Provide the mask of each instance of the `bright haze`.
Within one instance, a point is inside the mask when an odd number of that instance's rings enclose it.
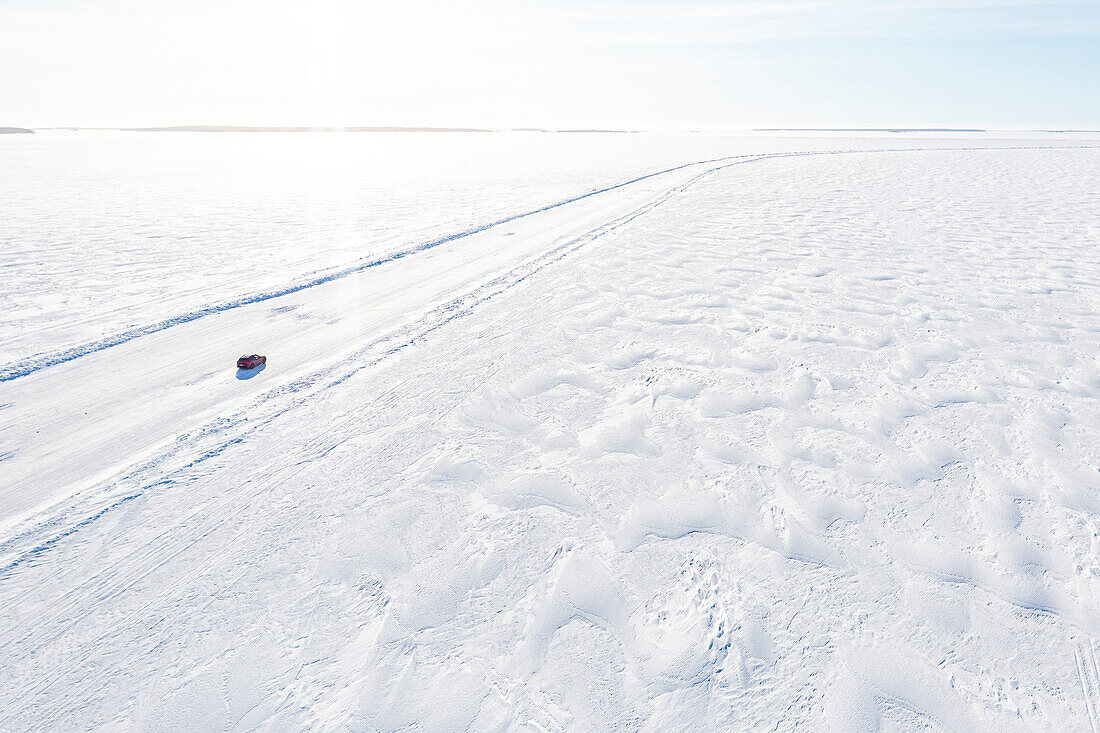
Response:
[[[704,2],[601,0],[509,0],[374,2],[317,1],[155,2],[108,0],[101,2],[0,0],[0,123],[32,126],[273,125],[385,125],[682,128],[904,126],[1100,128],[1100,94],[1080,91],[1100,89],[1100,5],[1094,0],[736,0]]]

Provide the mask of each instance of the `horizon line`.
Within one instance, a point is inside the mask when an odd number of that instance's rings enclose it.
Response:
[[[1100,129],[1076,128],[1063,128],[1051,126],[1022,128],[1004,127],[923,127],[901,126],[863,127],[713,127],[698,126],[639,128],[503,126],[497,127],[411,125],[358,125],[354,126],[308,125],[184,125],[128,126],[46,125],[29,127],[17,126],[0,126],[0,133],[32,133],[38,131],[110,131],[133,132],[399,132],[480,133],[505,132],[580,133],[615,133],[619,134],[642,133],[799,132],[909,133],[974,133],[1007,132],[1064,133],[1100,133]]]

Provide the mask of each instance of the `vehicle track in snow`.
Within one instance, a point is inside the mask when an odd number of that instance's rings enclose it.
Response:
[[[418,322],[363,347],[346,360],[352,365],[335,371],[325,367],[261,394],[229,416],[190,431],[186,437],[172,441],[165,451],[112,483],[124,490],[107,497],[95,497],[96,510],[89,512],[83,502],[43,525],[34,526],[0,545],[0,583],[27,562],[36,562],[64,541],[134,501],[175,484],[173,475],[215,458],[280,415],[310,403],[316,394],[340,383],[418,343],[443,326],[476,310],[479,306],[512,289],[549,266],[658,207],[702,179],[724,168],[761,159],[755,157],[709,168],[638,209],[584,233],[533,261],[497,277],[474,292],[442,305]],[[164,537],[155,537],[127,553],[119,562],[104,566],[79,583],[66,583],[67,578],[79,579],[83,568],[72,567],[57,580],[72,589],[54,602],[37,625],[41,633],[0,643],[0,651],[10,647],[37,648],[71,632],[82,621],[79,610],[121,595],[183,553],[233,521],[233,506],[247,505],[269,491],[270,483],[256,483],[243,492],[212,498],[195,508],[173,530],[170,549],[164,546]],[[147,608],[173,592],[186,578],[159,590],[140,607]],[[319,454],[328,453],[347,439],[340,436],[356,432],[340,426],[331,444],[319,448]],[[0,605],[0,617],[12,612],[32,588]],[[51,688],[58,677],[40,679],[32,692],[37,695]],[[459,403],[461,395],[440,395],[428,401]],[[3,701],[4,708],[17,710],[18,699]],[[130,481],[141,476],[147,479],[135,490]],[[95,643],[103,642],[112,632],[107,628]],[[141,609],[127,616],[131,621]]]
[[[184,431],[135,468],[132,462],[119,467],[115,478],[99,484],[118,484],[120,472],[148,472],[170,456],[192,457],[184,464],[189,467],[218,455],[230,445],[238,442],[272,418],[307,402],[314,393],[337,384],[418,342],[445,324],[470,312],[481,304],[514,287],[546,267],[626,223],[656,208],[702,179],[728,167],[775,158],[866,153],[927,152],[966,150],[1043,149],[1055,146],[1027,146],[1010,148],[941,148],[905,150],[882,149],[873,150],[802,151],[757,155],[737,156],[687,164],[644,176],[473,230],[430,243],[402,256],[460,238],[495,225],[544,211],[666,173],[708,163],[717,163],[634,211],[590,230],[532,261],[498,276],[473,292],[442,304],[414,323],[369,342],[343,358],[352,367],[334,370],[332,364],[324,364],[289,382],[265,391],[236,408],[231,415]],[[36,559],[73,534],[128,502],[154,489],[160,480],[134,491],[108,492],[107,500],[95,490],[72,497],[86,510],[72,517],[73,504],[41,521],[32,521],[5,539],[0,538],[0,579],[24,563]],[[272,400],[290,394],[297,396],[263,421],[242,422],[244,429],[232,429],[237,422]],[[224,437],[214,445],[204,445],[197,455],[184,449],[194,440],[213,435]],[[95,502],[95,511],[87,511],[85,502],[91,499]]]
[[[7,538],[0,537],[0,578],[26,561],[33,560],[84,527],[156,485],[143,486],[139,491],[107,492],[113,499],[105,503],[99,487],[113,484],[136,465],[148,468],[157,464],[168,455],[180,455],[181,447],[195,436],[222,432],[223,427],[280,395],[305,393],[285,409],[309,400],[309,394],[341,382],[378,361],[411,346],[452,319],[461,316],[575,250],[655,208],[707,176],[732,166],[778,158],[886,153],[1056,149],[1067,149],[1071,146],[988,147],[802,151],[735,156],[699,161],[669,168],[428,243],[387,258],[377,260],[274,294],[261,294],[218,309],[226,310],[300,291],[469,236],[507,222],[524,218],[674,171],[710,164],[697,174],[628,214],[593,228],[533,260],[497,276],[474,291],[439,305],[414,322],[369,341],[339,359],[352,364],[349,370],[334,366],[330,361],[315,363],[308,371],[252,397],[232,409],[233,418],[221,418],[207,423],[185,427],[172,438],[137,457],[132,456],[106,472],[98,472],[99,478],[66,501],[43,514],[33,515],[13,527]],[[160,324],[156,327],[115,340],[47,364],[32,367],[26,374],[101,350],[218,312],[206,309]],[[188,462],[192,465],[219,454],[229,443],[203,449]],[[88,499],[94,501],[94,512],[86,509]],[[78,502],[86,510],[70,513]],[[0,382],[17,378],[0,376]],[[1099,146],[1072,146],[1076,148],[1095,148]],[[230,442],[242,440],[237,435]]]
[[[201,318],[310,289],[483,232],[498,226],[523,219],[666,174],[692,167],[731,161],[739,162],[780,157],[892,152],[1005,150],[1057,148],[1061,149],[1090,148],[1096,146],[1013,146],[1003,147],[890,148],[748,154],[695,161],[649,173],[632,179],[565,199],[535,209],[505,217],[431,240],[322,275],[280,287],[243,295],[227,301],[188,311],[157,322],[138,326],[60,350],[38,353],[0,366],[0,383],[24,377],[46,368],[60,364]]]
[[[394,261],[266,303],[259,303],[188,322],[105,349],[0,384],[0,400],[12,406],[0,412],[0,450],[8,455],[0,464],[7,481],[0,482],[0,504],[6,504],[6,516],[0,516],[0,537],[28,517],[87,487],[102,483],[122,467],[137,462],[194,425],[198,425],[279,384],[285,384],[339,359],[468,292],[499,275],[534,259],[581,233],[630,213],[701,171],[677,169],[673,177],[648,180],[604,198],[588,197],[561,211],[513,223],[506,232],[494,229],[400,262]],[[262,345],[277,366],[253,381],[238,382],[224,370],[228,352],[236,352],[243,337]]]
[[[1097,663],[1092,637],[1086,637],[1074,644],[1074,654],[1086,709],[1093,733],[1100,733],[1100,667]]]
[[[224,435],[225,439],[194,452],[182,451],[182,457],[197,456],[184,465],[189,467],[219,455],[227,446],[241,441],[246,435],[280,414],[308,402],[313,394],[337,384],[420,341],[445,324],[470,312],[483,303],[510,289],[569,254],[654,209],[703,178],[730,166],[763,159],[755,155],[749,160],[741,160],[707,169],[636,210],[584,233],[532,261],[496,277],[473,292],[438,306],[418,321],[363,346],[341,360],[343,367],[326,364],[289,382],[267,390],[236,409],[233,414],[194,428],[169,441],[166,447],[136,469],[143,472],[155,467],[170,456],[181,456],[180,444],[214,435]],[[115,509],[153,489],[161,480],[137,490],[114,494],[105,506],[100,496],[95,512],[86,512],[79,520],[63,522],[65,528],[57,529],[57,515],[0,541],[0,579],[23,563],[34,560],[66,538]],[[261,406],[286,395],[296,395],[292,400],[261,420],[246,421],[246,416],[254,414]],[[31,537],[37,538],[32,547],[18,550]],[[781,157],[793,157],[805,153],[785,153]],[[45,538],[40,533],[45,527],[51,530]]]
[[[319,276],[281,287],[244,295],[226,302],[188,311],[154,323],[142,325],[61,350],[36,354],[0,367],[0,382],[9,381],[64,362],[207,316],[298,292],[327,283],[479,233],[500,225],[526,218],[665,174],[691,167],[737,158],[759,157],[750,155],[691,162],[654,172],[619,183],[565,199],[531,210],[499,219],[406,248]]]

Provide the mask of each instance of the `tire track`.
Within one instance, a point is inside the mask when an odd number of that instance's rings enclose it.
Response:
[[[341,358],[341,370],[326,364],[286,384],[279,385],[257,396],[227,416],[194,428],[184,433],[184,442],[189,434],[196,439],[229,431],[232,437],[200,452],[198,456],[182,468],[190,468],[217,455],[272,419],[309,401],[315,392],[335,386],[381,361],[419,343],[433,332],[453,320],[473,311],[479,305],[516,286],[546,267],[586,244],[605,235],[662,204],[706,176],[736,163],[729,163],[706,170],[637,209],[575,237],[554,249],[493,279],[471,292],[437,307],[417,321],[371,342]],[[0,579],[30,560],[34,560],[80,529],[161,484],[162,479],[125,494],[95,513],[54,532],[52,536],[21,552],[11,552],[11,546],[34,532],[34,527],[0,544],[0,551],[8,550],[8,561],[0,567]],[[238,417],[255,414],[260,407],[283,395],[297,395],[292,401],[262,420],[241,421]],[[170,451],[162,451],[129,474],[149,471],[173,455],[184,453],[178,438],[171,441]],[[110,483],[126,481],[124,476]]]
[[[254,414],[266,402],[270,412],[260,420],[241,421],[224,418],[193,431],[197,439],[215,438],[217,444],[201,449],[199,457],[153,480],[24,551],[0,569],[0,580],[10,576],[26,563],[37,560],[69,538],[118,509],[160,487],[173,484],[172,474],[188,470],[218,455],[276,417],[310,401],[312,395],[336,385],[419,342],[450,321],[472,312],[481,304],[509,290],[547,266],[667,201],[670,197],[718,168],[703,172],[634,211],[580,235],[539,258],[495,278],[472,293],[438,307],[420,321],[368,345],[348,358],[353,365],[334,375],[325,367],[292,383],[268,391],[237,411],[235,415]],[[225,495],[203,503],[178,522],[171,535],[172,547],[164,548],[163,537],[153,537],[82,582],[70,585],[70,590],[51,604],[48,610],[36,623],[33,631],[2,646],[7,649],[37,649],[70,633],[83,622],[83,609],[115,599],[225,525],[236,515],[230,508],[254,501],[269,489],[268,483],[258,482],[256,488],[246,494]],[[48,690],[60,677],[52,676],[40,679],[28,693],[31,698]],[[35,589],[30,587],[0,607],[0,616],[8,613]],[[131,473],[154,473],[169,456],[161,455]],[[179,582],[160,591],[140,607],[145,608],[178,587]],[[74,567],[57,580],[64,581],[84,571]],[[12,698],[0,706],[15,711],[19,698]],[[95,639],[93,646],[104,641],[113,631],[108,628]],[[272,401],[279,396],[292,396],[289,402],[276,405]],[[172,452],[188,456],[187,443]],[[193,568],[188,577],[198,574],[203,568]],[[338,436],[349,431],[334,431]]]
[[[1075,642],[1073,651],[1083,695],[1086,710],[1093,733],[1100,733],[1100,667],[1097,663],[1092,638],[1088,638]]]
[[[641,181],[694,166],[750,156],[746,155],[691,162],[651,173],[626,181],[566,199],[535,209],[505,217],[381,256],[323,275],[278,288],[245,295],[229,301],[186,312],[158,322],[139,326],[65,349],[36,354],[0,367],[0,382],[9,381],[28,375],[45,368],[70,361],[144,336],[215,314],[306,290],[455,241],[480,233],[495,227],[546,212],[578,201],[622,188]]]
[[[43,369],[70,361],[151,334],[222,312],[296,293],[356,274],[372,268],[399,260],[488,230],[501,225],[523,219],[662,175],[692,167],[731,161],[741,162],[779,157],[868,153],[1003,150],[1072,149],[1091,149],[1099,146],[1034,146],[865,149],[821,151],[799,151],[729,156],[691,162],[654,172],[527,211],[505,217],[458,232],[431,240],[319,276],[278,288],[247,294],[225,302],[190,311],[153,323],[139,326],[61,350],[40,353],[0,366],[0,383],[27,376]]]
[[[919,152],[1055,149],[1068,149],[1068,146],[1019,146],[1015,147],[991,147],[805,151],[736,156],[686,164],[651,174],[539,209],[543,211],[666,173],[709,162],[718,162],[631,212],[587,231],[515,268],[493,278],[471,292],[436,307],[416,321],[371,341],[343,357],[335,372],[332,364],[322,364],[307,374],[263,392],[238,408],[231,415],[187,430],[166,443],[169,448],[159,450],[150,458],[124,475],[125,465],[115,472],[116,478],[100,482],[117,486],[128,476],[150,472],[170,458],[184,454],[184,468],[189,468],[217,455],[270,420],[306,402],[316,391],[335,386],[384,359],[417,344],[443,325],[470,312],[482,303],[512,288],[575,250],[656,208],[704,178],[729,167],[770,159],[833,155]],[[130,492],[120,492],[113,501],[103,502],[103,494],[90,498],[86,492],[73,497],[78,504],[100,499],[95,512],[84,512],[80,520],[60,521],[59,515],[72,510],[74,505],[39,520],[32,520],[0,543],[0,581],[27,561],[34,560],[64,539],[125,504],[155,488],[163,481],[155,481]],[[232,439],[203,451],[188,461],[185,452],[198,438],[221,434],[229,428],[235,428]],[[300,395],[264,419],[241,422],[236,418],[246,414],[254,416],[259,408],[284,395]],[[497,224],[538,213],[530,212],[477,229],[481,231]],[[49,538],[36,540],[47,526],[55,529]],[[447,238],[449,242],[474,232],[466,232]],[[33,542],[31,548],[19,550],[16,545]],[[1100,146],[1074,146],[1078,148],[1096,148]]]

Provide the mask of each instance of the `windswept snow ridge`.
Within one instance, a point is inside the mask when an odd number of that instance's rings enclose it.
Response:
[[[1097,636],[1100,632],[1100,262],[1096,250],[1100,156],[1096,150],[887,151],[789,157],[679,171],[555,209],[333,282],[189,323],[5,383],[1,421],[26,399],[87,380],[99,384],[134,352],[202,342],[188,356],[204,364],[208,341],[235,327],[288,334],[270,370],[244,383],[224,371],[192,384],[169,366],[136,393],[156,411],[208,393],[210,408],[184,410],[196,426],[150,446],[142,461],[103,463],[104,476],[0,534],[0,729],[437,730],[1095,730],[1098,720]],[[402,320],[338,310],[344,299],[380,296],[370,308],[411,289],[423,300]],[[327,335],[297,354],[290,343],[337,328],[360,339],[327,364],[308,357]],[[74,449],[61,441],[34,465]],[[294,374],[274,380],[276,364],[297,364]],[[497,236],[521,247],[503,260]],[[174,397],[154,402],[163,382]]]

